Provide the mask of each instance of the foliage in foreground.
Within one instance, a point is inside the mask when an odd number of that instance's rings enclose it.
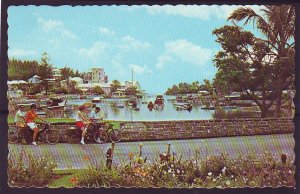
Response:
[[[90,165],[88,169],[82,169],[77,172],[67,173],[65,182],[68,182],[68,187],[154,187],[183,188],[200,187],[209,188],[216,187],[220,188],[235,187],[273,187],[284,186],[293,187],[295,183],[294,175],[295,169],[292,158],[285,154],[279,156],[275,156],[267,152],[259,155],[252,154],[239,156],[234,158],[225,153],[219,155],[202,158],[198,149],[192,159],[182,160],[182,156],[174,153],[170,155],[170,144],[167,152],[159,155],[159,158],[155,158],[151,161],[147,158],[142,158],[142,146],[140,146],[140,153],[136,156],[132,153],[128,153],[129,161],[113,166],[111,170],[106,168],[104,164],[97,166]],[[8,182],[10,186],[17,187],[41,187],[49,185],[59,177],[53,173],[57,163],[49,156],[38,158],[26,153],[22,150],[19,156],[10,152],[8,160]],[[88,157],[84,160],[89,161]],[[60,186],[67,186],[63,184]]]
[[[201,159],[198,152],[192,160],[183,160],[175,154],[171,155],[166,153],[160,155],[160,159],[156,159],[150,163],[147,159],[140,156],[133,157],[132,153],[129,153],[129,162],[121,164],[110,170],[105,167],[91,167],[80,174],[69,179],[75,186],[82,187],[165,187],[169,188],[196,187],[203,187],[207,188],[216,187],[224,188],[229,187],[261,187],[294,186],[295,182],[294,178],[295,168],[292,161],[287,159],[287,155],[283,153],[281,157],[277,158],[267,152],[259,156],[254,155],[240,156],[234,159],[227,154],[223,154],[216,156],[209,157]]]
[[[11,152],[8,157],[8,166],[7,170],[8,174],[8,184],[13,187],[40,187],[44,186],[51,181],[54,177],[53,169],[57,166],[56,162],[54,161],[52,157],[48,156],[37,158],[32,155],[27,153],[23,150],[21,150],[20,154],[16,154]]]

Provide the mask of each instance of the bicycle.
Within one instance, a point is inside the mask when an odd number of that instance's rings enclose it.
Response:
[[[80,128],[78,127],[71,127],[69,131],[65,133],[65,140],[69,143],[73,144],[74,143],[79,143],[80,141],[82,136],[82,132]],[[96,138],[95,134],[98,128],[97,127],[96,123],[92,122],[93,123],[90,123],[85,134],[85,136],[88,141],[92,139],[96,142],[97,139]]]
[[[121,141],[122,137],[121,131],[118,129],[113,128],[113,124],[109,123],[99,123],[100,127],[100,133],[99,135],[99,130],[94,134],[94,138],[95,140],[99,138],[101,143],[106,143],[109,138],[111,142],[119,143],[117,142]]]
[[[22,127],[15,126],[11,126],[9,129],[8,138],[8,142],[11,143],[21,143],[24,138],[26,142],[28,144],[30,144],[32,142],[33,132],[28,126]],[[39,129],[41,129],[38,134],[37,137],[37,141],[44,143],[46,142],[53,145],[58,143],[60,137],[58,132],[52,129],[50,129],[50,125],[49,123],[45,123],[43,124],[39,124]]]

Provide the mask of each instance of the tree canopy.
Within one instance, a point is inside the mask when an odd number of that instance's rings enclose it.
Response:
[[[39,65],[37,61],[29,61],[27,60],[23,61],[19,60],[12,58],[14,59],[9,59],[8,64],[8,79],[11,80],[27,80],[33,76],[38,74],[38,65]]]
[[[205,79],[203,80],[204,84],[200,84],[199,81],[195,81],[190,84],[188,83],[179,83],[178,85],[174,85],[170,88],[167,89],[166,94],[166,95],[170,95],[187,94],[198,93],[198,91],[203,90],[210,91],[208,92],[212,91],[212,87],[210,81]]]
[[[259,15],[250,8],[243,7],[236,10],[230,15],[229,20],[238,21],[245,21],[244,26],[251,21],[255,22],[258,29],[263,33],[263,37],[256,37],[251,32],[247,31],[235,24],[232,27],[227,25],[213,31],[213,34],[217,36],[216,42],[220,43],[222,50],[217,53],[214,60],[215,65],[218,69],[214,82],[217,88],[226,88],[225,90],[230,91],[232,87],[244,90],[248,96],[252,98],[260,108],[262,113],[262,117],[266,116],[267,111],[272,105],[275,99],[280,112],[282,91],[292,85],[294,77],[294,44],[293,40],[294,34],[294,6],[266,6],[261,10],[264,14],[264,16]],[[262,101],[259,101],[257,96],[255,95],[255,91],[262,91]],[[271,99],[268,103],[265,99]]]
[[[113,80],[111,84],[111,93],[115,92],[121,85],[120,81],[116,80]]]
[[[262,14],[260,15],[250,8],[241,7],[236,10],[232,13],[228,19],[234,21],[245,21],[243,25],[246,25],[252,21],[256,25],[257,29],[261,31],[265,37],[259,39],[266,44],[270,49],[270,54],[274,57],[273,66],[273,74],[276,78],[272,84],[276,93],[277,103],[276,111],[279,115],[281,106],[282,96],[282,90],[292,87],[295,72],[294,71],[295,63],[294,59],[295,53],[295,16],[295,7],[292,5],[267,5],[261,10]]]

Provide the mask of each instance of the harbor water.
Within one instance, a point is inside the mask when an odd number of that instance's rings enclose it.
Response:
[[[104,111],[105,116],[105,120],[131,121],[149,121],[172,120],[200,120],[213,119],[213,114],[214,110],[205,110],[200,108],[204,106],[193,106],[192,111],[182,110],[177,110],[176,105],[170,100],[176,98],[173,96],[164,96],[164,105],[163,109],[153,109],[152,111],[148,109],[148,102],[150,101],[154,102],[156,96],[152,96],[145,99],[137,99],[137,107],[140,110],[135,110],[127,104],[128,99],[101,99],[101,103],[94,103],[98,106]],[[67,102],[67,106],[77,105],[81,105],[88,102],[91,102],[91,99],[69,99]],[[74,111],[69,111],[63,116],[74,118]],[[124,108],[118,108],[118,104],[124,105]]]

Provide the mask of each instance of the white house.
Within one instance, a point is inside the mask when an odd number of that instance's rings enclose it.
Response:
[[[56,80],[61,80],[62,75],[61,74],[61,70],[57,68],[55,68],[52,70],[53,74],[53,78]]]
[[[77,87],[81,84],[83,84],[83,79],[79,77],[72,77],[74,78],[69,78],[69,83],[70,82],[72,81],[76,83],[76,87]],[[67,84],[67,82],[68,80],[63,80],[61,82],[60,81],[61,87],[68,87]]]
[[[78,84],[78,88],[85,92],[89,90],[93,89],[93,88],[98,86],[102,88],[106,95],[109,95],[111,91],[111,88],[110,84],[106,83],[81,83],[83,84]]]
[[[34,75],[32,78],[28,79],[28,83],[33,83],[34,84],[41,83],[40,77],[38,75]]]
[[[79,86],[79,84],[83,84],[83,79],[79,77],[74,77],[69,79],[71,80],[69,81],[75,81]]]
[[[26,84],[27,84],[27,82],[23,80],[13,80],[11,81],[7,81],[7,85],[9,86],[13,85]]]
[[[129,88],[130,87],[136,87],[137,91],[140,91],[141,89],[141,87],[138,81],[132,81],[134,82],[130,81],[125,81],[124,86],[125,84],[125,89]]]

